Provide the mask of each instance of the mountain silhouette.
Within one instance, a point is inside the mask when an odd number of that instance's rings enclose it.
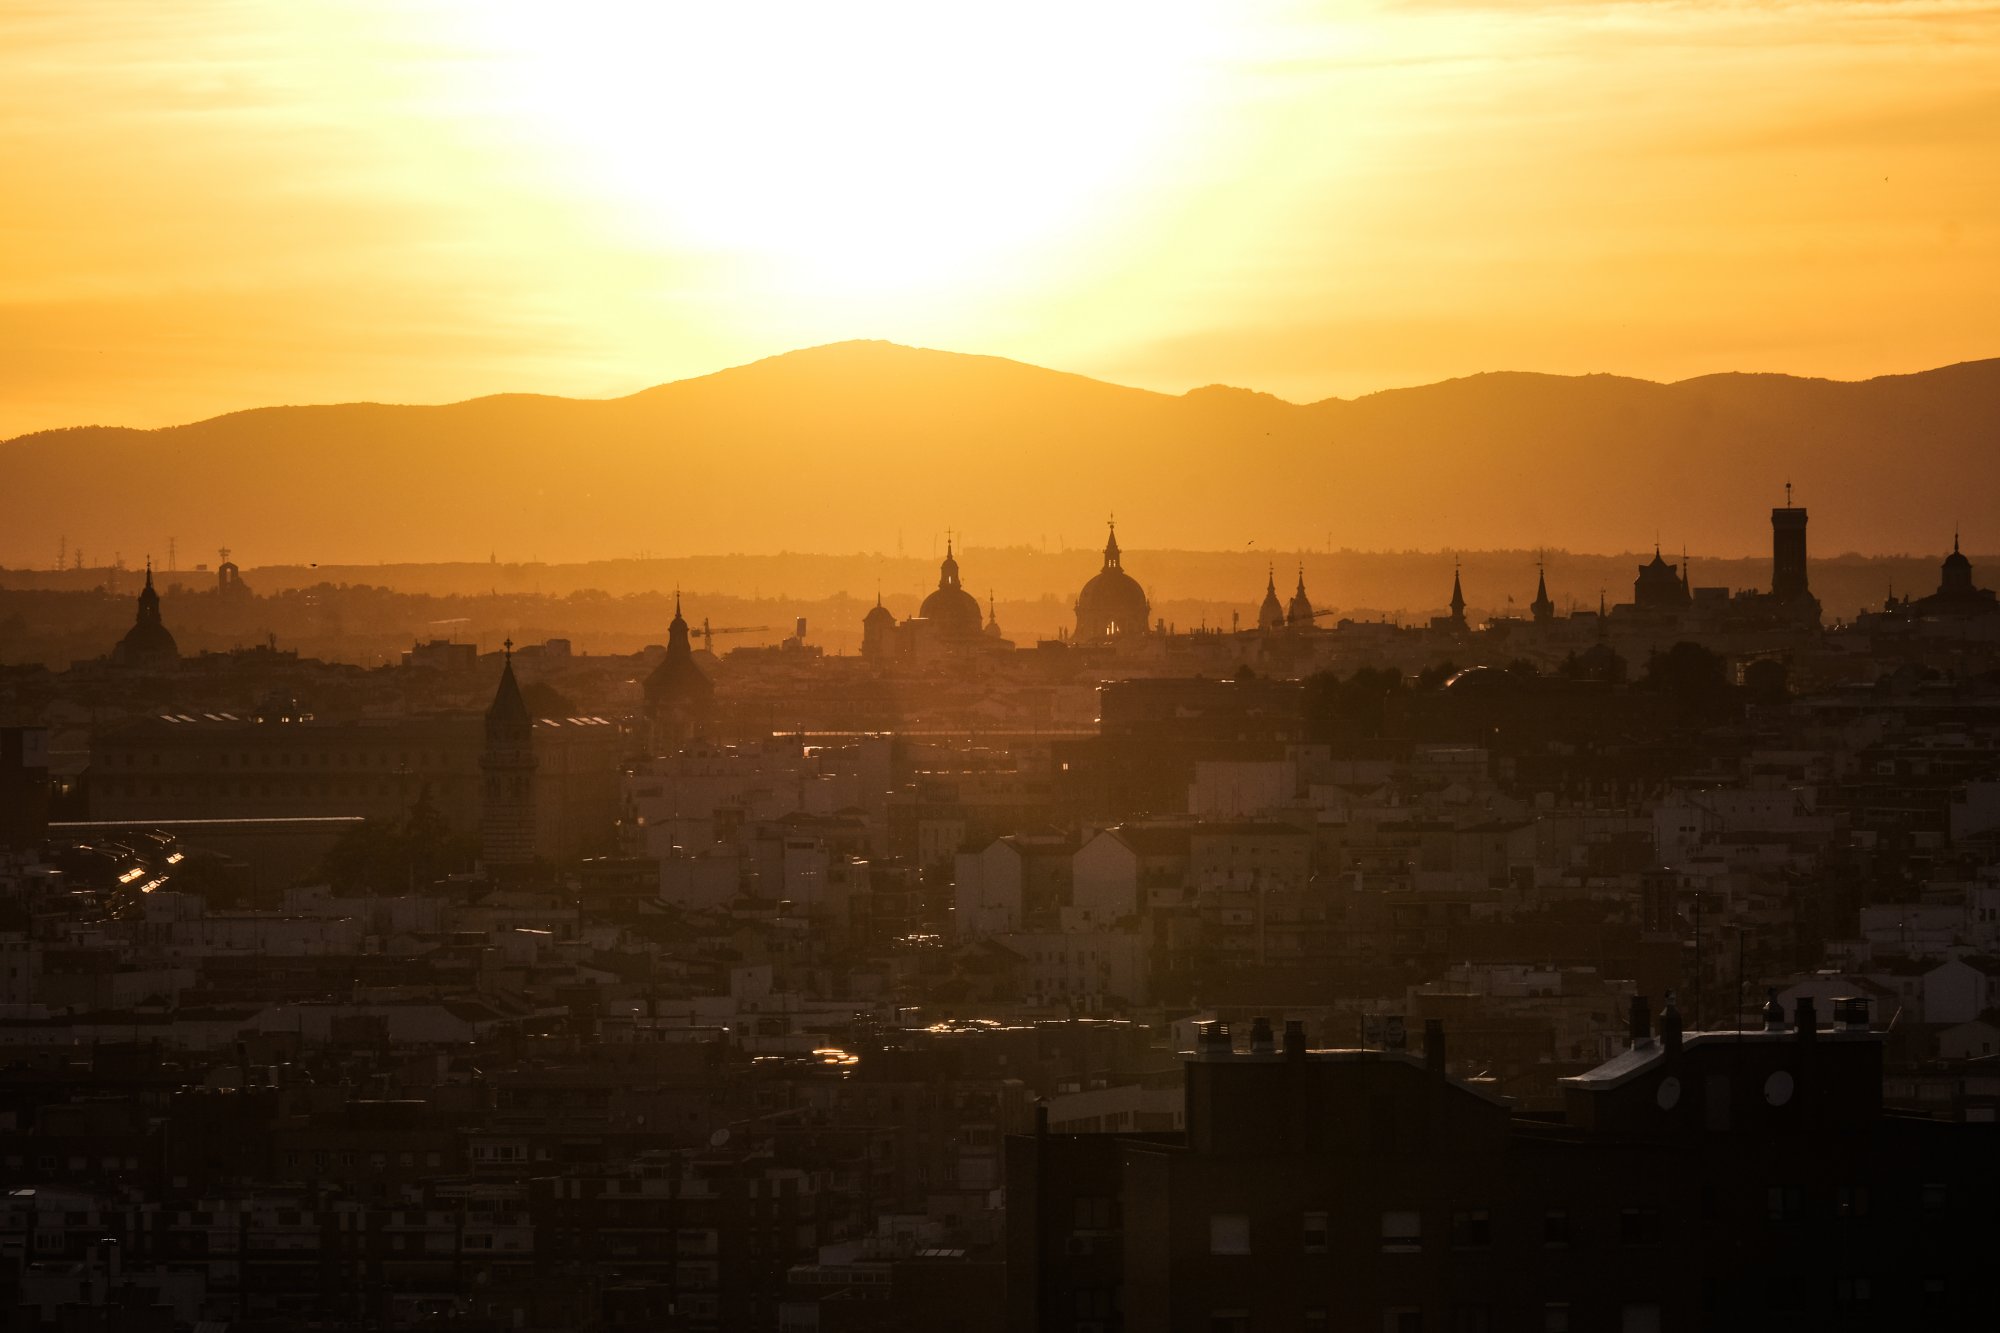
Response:
[[[928,549],[930,536],[952,526],[983,544],[1101,545],[1105,516],[1115,511],[1127,549],[1326,546],[1381,550],[1552,547],[1620,552],[1660,542],[1716,556],[1768,551],[1768,514],[1789,479],[1813,514],[1813,551],[1943,551],[1958,520],[1972,542],[2000,494],[1990,456],[2000,429],[2000,359],[1851,383],[1762,374],[1713,375],[1667,385],[1607,375],[1485,374],[1349,399],[1298,405],[1247,389],[1216,385],[1170,396],[997,358],[851,341],[814,348],[604,401],[508,394],[441,406],[273,406],[158,430],[89,427],[39,432],[0,443],[0,492],[11,501],[0,561],[42,564],[63,536],[100,554],[160,552],[171,534],[185,553],[227,544],[253,562],[483,559],[580,560],[653,553]]]

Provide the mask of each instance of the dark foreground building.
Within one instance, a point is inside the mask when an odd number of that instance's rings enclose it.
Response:
[[[1260,1019],[1247,1052],[1234,1049],[1226,1029],[1209,1024],[1186,1067],[1187,1131],[1167,1136],[1025,1134],[1008,1140],[1010,1326],[1019,1330],[1382,1330],[1386,1333],[1607,1330],[1964,1328],[1985,1326],[1992,1300],[1981,1262],[1994,1252],[2000,1135],[1995,1126],[1905,1118],[1881,1109],[1882,1047],[1859,1002],[1843,1002],[1832,1028],[1820,1028],[1807,1001],[1791,1025],[1776,1017],[1763,1032],[1681,1034],[1671,1006],[1655,1039],[1640,1009],[1629,1051],[1567,1084],[1562,1117],[1524,1120],[1478,1086],[1445,1076],[1442,1030],[1427,1030],[1424,1058],[1383,1051],[1308,1051],[1302,1026],[1288,1023],[1281,1045]]]

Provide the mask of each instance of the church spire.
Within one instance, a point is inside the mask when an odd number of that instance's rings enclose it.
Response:
[[[1453,587],[1450,603],[1452,618],[1456,621],[1463,623],[1466,603],[1462,593],[1459,565],[1455,558]]]
[[[512,638],[503,641],[503,668],[497,690],[485,717],[485,742],[479,763],[482,772],[481,859],[489,868],[516,867],[531,863],[535,856],[535,775],[538,763],[533,744],[534,725],[511,663]]]
[[[940,567],[939,590],[959,589],[961,583],[958,563],[955,558],[955,547],[952,531],[947,531],[947,553]]]
[[[1282,629],[1285,623],[1285,611],[1276,594],[1275,585],[1275,563],[1267,564],[1267,588],[1258,613],[1259,629],[1269,631]]]
[[[1538,584],[1536,596],[1530,607],[1534,622],[1545,623],[1552,620],[1555,607],[1546,589],[1545,561],[1538,559]]]

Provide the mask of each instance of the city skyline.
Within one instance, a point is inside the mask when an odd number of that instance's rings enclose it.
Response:
[[[1992,1323],[2000,1153],[2000,11],[1993,0],[744,1],[722,6],[643,0],[0,0],[0,1333],[1739,1333],[1976,1328]]]

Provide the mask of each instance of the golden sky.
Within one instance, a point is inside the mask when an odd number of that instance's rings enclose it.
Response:
[[[606,396],[816,343],[865,337],[1001,355],[1170,392],[1222,380],[1309,401],[1499,368],[1677,377],[1737,368],[1861,378],[2000,353],[2000,6],[1964,3],[1352,3],[670,4],[660,0],[158,0],[0,0],[0,436],[66,423],[161,425],[268,402],[443,401],[507,389]]]

